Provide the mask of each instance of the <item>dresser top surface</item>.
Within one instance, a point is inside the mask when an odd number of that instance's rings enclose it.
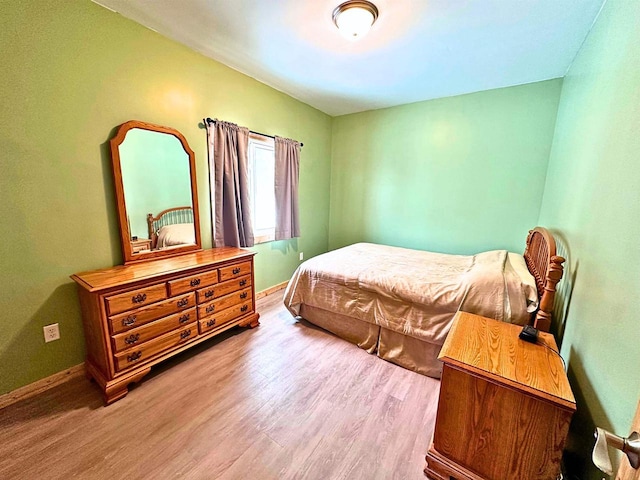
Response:
[[[233,247],[217,247],[196,252],[168,258],[154,260],[97,270],[78,273],[70,277],[81,286],[91,292],[129,285],[141,281],[154,279],[163,275],[185,273],[194,269],[231,261],[243,259],[249,260],[256,253],[246,250]]]
[[[548,347],[523,341],[518,336],[522,327],[460,311],[456,316],[450,332],[438,358],[445,363],[495,382],[516,388],[529,394],[564,406],[570,409],[575,409],[575,399],[572,393],[553,335],[540,332],[538,342]]]

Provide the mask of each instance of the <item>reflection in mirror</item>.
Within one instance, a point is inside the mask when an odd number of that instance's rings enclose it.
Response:
[[[196,243],[193,216],[189,157],[178,138],[170,134],[138,128],[134,128],[127,132],[125,139],[119,147],[124,197],[133,255],[154,250]]]
[[[201,250],[201,242],[198,209],[195,164],[195,157],[184,136],[173,128],[132,120],[119,126],[115,135],[110,141],[115,189],[123,255],[125,264],[184,254]]]

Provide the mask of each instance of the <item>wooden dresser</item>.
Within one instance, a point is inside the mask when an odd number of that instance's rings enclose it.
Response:
[[[125,396],[130,382],[137,382],[149,372],[152,366],[165,359],[235,326],[257,327],[259,315],[255,311],[253,271],[253,252],[231,247],[222,247],[174,257],[75,274],[71,278],[77,281],[87,348],[86,369],[88,377],[94,379],[104,392],[105,403],[109,404]]]
[[[426,458],[425,474],[433,480],[555,480],[560,472],[560,461],[571,417],[575,411],[575,401],[552,335],[541,333],[538,342],[550,347],[524,342],[518,338],[521,327],[459,311],[439,357],[444,363],[434,437]]]

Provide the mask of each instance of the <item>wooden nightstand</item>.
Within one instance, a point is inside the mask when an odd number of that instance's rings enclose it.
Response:
[[[132,253],[137,253],[141,251],[150,250],[151,250],[151,240],[149,239],[143,238],[139,238],[131,241],[130,240]]]
[[[444,365],[433,441],[426,456],[425,474],[433,480],[555,480],[560,472],[560,461],[571,417],[575,411],[575,401],[560,356],[543,346],[524,342],[518,338],[521,327],[459,311],[439,356]],[[558,351],[553,335],[541,333],[538,342]]]

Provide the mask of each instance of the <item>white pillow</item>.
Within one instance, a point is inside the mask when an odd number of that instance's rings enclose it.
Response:
[[[189,244],[195,244],[195,232],[193,223],[186,223],[184,224],[178,224],[168,225],[161,227],[158,233],[157,247],[161,248],[178,245]]]
[[[527,301],[527,311],[531,313],[535,311],[538,307],[539,301],[535,279],[528,269],[524,257],[521,255],[516,253],[508,252],[508,259],[512,267],[520,279]]]

